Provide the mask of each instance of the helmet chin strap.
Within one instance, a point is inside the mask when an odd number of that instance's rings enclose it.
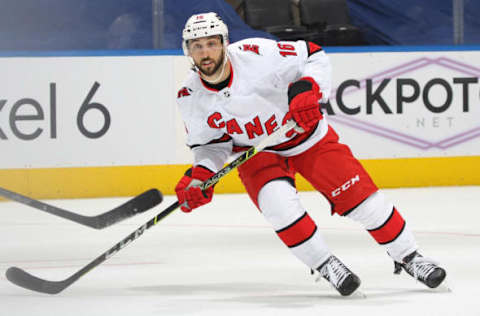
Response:
[[[201,77],[208,82],[212,84],[216,84],[216,83],[220,82],[225,70],[225,67],[227,63],[228,57],[226,51],[226,49],[224,49],[224,58],[222,66],[222,68],[219,74],[216,78],[212,80],[206,79],[201,71],[196,67]]]

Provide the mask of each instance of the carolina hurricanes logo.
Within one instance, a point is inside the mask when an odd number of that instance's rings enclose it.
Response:
[[[258,55],[260,55],[259,52],[259,46],[254,44],[243,44],[243,51],[249,51],[254,53]]]
[[[192,90],[186,87],[184,87],[178,91],[177,98],[179,98],[189,96],[192,94],[190,93]]]

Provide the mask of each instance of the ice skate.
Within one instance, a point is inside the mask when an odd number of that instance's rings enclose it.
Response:
[[[332,255],[328,258],[326,262],[324,263],[317,269],[321,276],[327,280],[342,296],[348,296],[352,294],[360,285],[360,278],[347,268],[339,259]]]
[[[446,272],[443,268],[439,267],[437,263],[428,258],[423,257],[416,251],[404,258],[404,263],[395,262],[395,274],[400,274],[402,268],[410,275],[417,280],[424,284],[430,288],[437,288],[444,280],[446,276]]]

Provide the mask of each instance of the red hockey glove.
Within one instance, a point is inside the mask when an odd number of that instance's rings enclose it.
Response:
[[[204,191],[201,190],[199,186],[202,182],[214,175],[214,173],[205,167],[198,165],[200,166],[195,166],[187,170],[176,186],[175,190],[182,212],[190,212],[194,209],[208,203],[212,200],[214,190],[213,185]]]
[[[296,81],[290,84],[288,89],[289,111],[286,115],[287,119],[293,118],[300,128],[301,127],[305,131],[307,131],[314,126],[323,116],[320,110],[319,100],[321,99],[322,95],[318,85],[312,77],[303,77]]]

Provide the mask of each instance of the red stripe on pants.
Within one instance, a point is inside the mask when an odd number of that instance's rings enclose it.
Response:
[[[306,212],[304,215],[292,224],[282,230],[276,231],[281,240],[289,247],[294,247],[299,245],[312,237],[316,230],[316,225]]]
[[[405,226],[405,221],[397,210],[394,207],[392,213],[385,223],[379,227],[375,229],[369,230],[368,231],[375,240],[380,244],[385,244],[389,243],[393,241],[400,235],[403,230]]]

